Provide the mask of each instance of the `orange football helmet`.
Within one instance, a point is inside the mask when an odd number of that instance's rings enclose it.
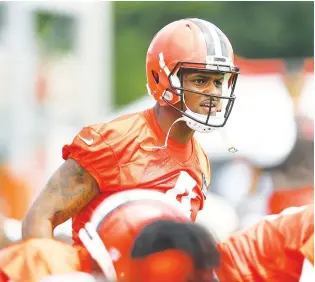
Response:
[[[239,71],[238,67],[234,66],[234,56],[232,47],[230,42],[224,33],[217,27],[211,23],[200,19],[184,19],[170,23],[158,32],[152,41],[148,49],[146,63],[147,87],[148,91],[161,106],[170,106],[179,111],[185,120],[188,126],[195,130],[202,132],[208,132],[217,127],[223,127],[226,123],[232,110],[235,99],[234,92]],[[198,72],[211,72],[224,74],[224,81],[222,85],[222,95],[220,96],[200,92],[190,89],[183,88],[182,79],[182,69],[189,69]],[[190,110],[185,103],[184,95],[184,91],[206,96],[210,98],[210,106],[214,98],[220,99],[221,103],[220,111],[214,116],[210,116],[211,110],[211,105],[207,115],[199,114]],[[180,109],[173,106],[180,102]]]
[[[104,200],[95,211],[90,221],[79,232],[79,237],[86,248],[94,259],[99,265],[106,277],[111,281],[137,282],[152,281],[184,281],[195,271],[193,259],[186,253],[182,250],[175,248],[162,248],[152,253],[147,246],[151,244],[150,240],[157,236],[162,240],[166,240],[162,233],[165,228],[156,228],[156,226],[151,226],[153,222],[159,222],[166,221],[166,227],[169,220],[169,227],[175,224],[188,223],[191,221],[179,203],[169,198],[164,194],[156,191],[140,190],[136,189],[117,193]],[[143,232],[147,234],[144,237]]]

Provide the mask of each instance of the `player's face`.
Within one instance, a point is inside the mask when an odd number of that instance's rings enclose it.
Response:
[[[220,73],[213,73],[185,71],[183,74],[183,88],[191,90],[200,92],[205,94],[209,94],[218,96],[222,96],[222,84],[224,79],[224,75]],[[207,115],[211,105],[211,112],[210,116],[215,116],[218,111],[220,111],[220,98],[212,98],[210,105],[210,97],[205,95],[196,94],[188,91],[184,91],[185,102],[189,109],[196,113]]]

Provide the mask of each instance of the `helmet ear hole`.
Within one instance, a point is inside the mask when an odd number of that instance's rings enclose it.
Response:
[[[152,71],[152,75],[154,79],[157,84],[159,83],[159,74],[153,70]]]

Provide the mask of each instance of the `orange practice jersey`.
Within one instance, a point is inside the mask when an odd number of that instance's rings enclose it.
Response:
[[[154,108],[145,111],[124,116],[108,123],[83,128],[75,138],[72,144],[63,147],[63,159],[71,158],[75,160],[91,174],[97,180],[101,194],[94,199],[79,213],[73,217],[73,238],[74,244],[80,244],[77,233],[89,219],[92,213],[101,201],[113,193],[131,188],[152,189],[167,193],[183,203],[186,208],[191,211],[191,217],[194,221],[198,211],[203,208],[204,201],[210,181],[210,167],[208,159],[201,147],[193,137],[188,144],[180,144],[168,138],[168,145],[166,149],[151,148],[155,146],[162,146],[166,140],[166,135],[156,122]],[[184,181],[184,185],[176,185],[180,175]]]
[[[36,282],[46,276],[54,274],[60,274],[77,271],[87,272],[91,272],[90,258],[89,255],[85,249],[81,247],[73,247],[53,239],[30,239],[15,244],[1,250],[0,251],[0,282],[6,282],[5,276],[6,277],[15,282]]]
[[[298,189],[290,190],[282,190],[274,191],[271,195],[268,200],[267,206],[268,214],[275,214],[279,213],[285,209],[294,206],[294,207],[307,205],[310,204],[314,204],[314,186],[313,184],[311,185],[306,187],[302,187]]]
[[[299,281],[301,274],[304,259],[308,260],[314,265],[314,205],[309,205],[298,208],[291,208],[284,210],[282,214],[268,216],[253,227],[240,233],[233,235],[225,242],[219,244],[219,249],[221,253],[221,266],[216,272],[221,282],[241,281],[248,282],[272,281],[288,282]]]

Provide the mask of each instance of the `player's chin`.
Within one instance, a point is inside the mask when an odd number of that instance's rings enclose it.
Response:
[[[207,115],[209,114],[209,109],[210,111],[209,107],[201,106],[198,108],[198,113],[197,111],[198,114]]]
[[[219,111],[220,113],[220,111],[219,108],[218,110],[216,106],[212,106],[211,108],[203,106],[201,106],[198,111],[198,113],[203,115],[216,116]],[[209,115],[209,111],[210,111],[210,115]]]

